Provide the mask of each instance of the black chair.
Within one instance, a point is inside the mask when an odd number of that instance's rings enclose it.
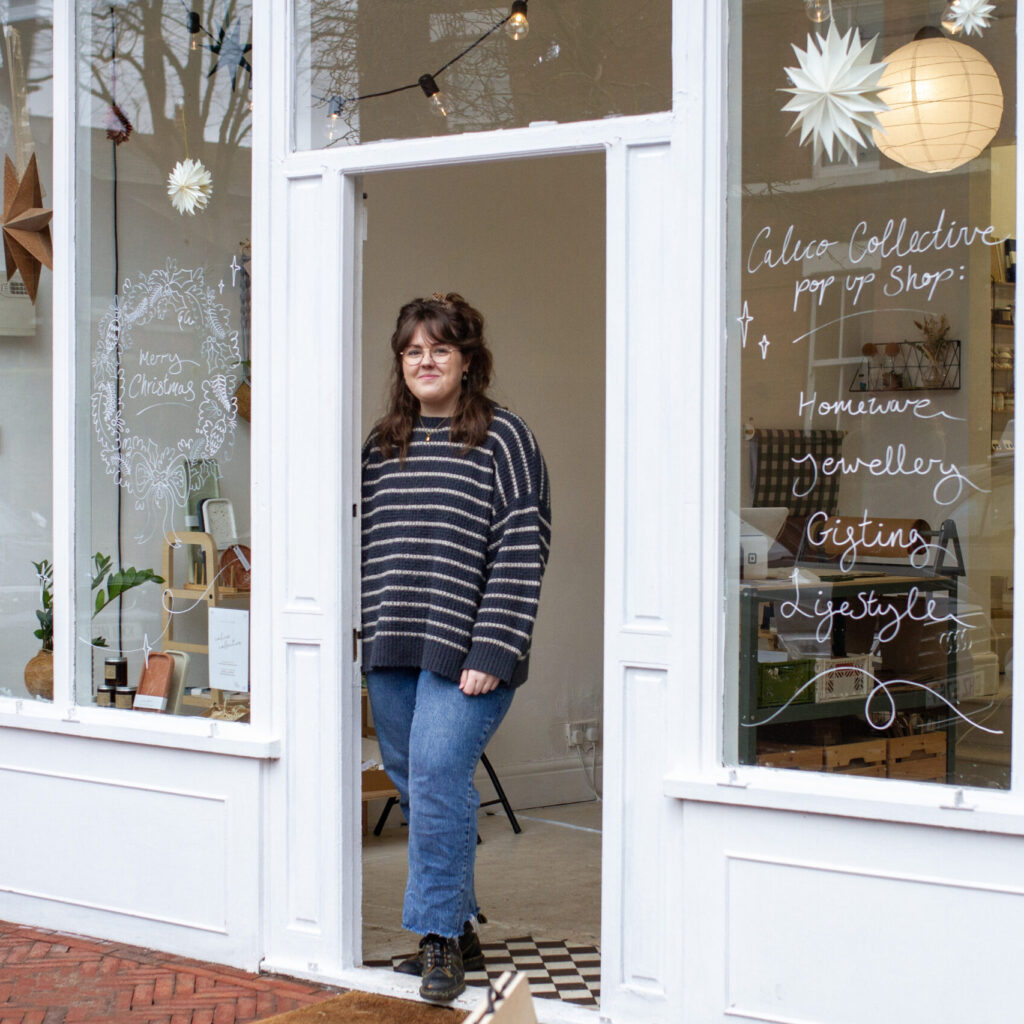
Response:
[[[485,752],[481,757],[481,762],[488,775],[497,795],[495,799],[480,802],[481,808],[500,803],[504,810],[515,834],[520,834],[522,830],[517,820],[501,784]],[[392,808],[400,802],[394,797],[389,797],[381,814],[373,830],[374,835],[380,836]]]

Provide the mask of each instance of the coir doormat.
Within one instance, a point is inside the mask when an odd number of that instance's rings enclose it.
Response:
[[[426,1003],[361,992],[349,992],[319,1003],[265,1019],[259,1024],[459,1024],[468,1014],[462,1011],[430,1005]]]

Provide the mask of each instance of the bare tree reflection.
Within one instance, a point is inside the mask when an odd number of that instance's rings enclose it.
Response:
[[[80,119],[95,128],[106,127],[114,102],[134,123],[133,152],[142,153],[161,168],[168,162],[168,140],[180,139],[182,151],[187,145],[199,151],[203,142],[217,144],[208,148],[211,170],[217,178],[228,173],[249,139],[252,124],[249,97],[250,73],[245,67],[252,55],[245,51],[251,29],[251,4],[234,1],[191,0],[187,9],[181,0],[135,0],[114,4],[93,1],[84,12],[80,3],[78,28],[83,55],[79,62],[80,96],[92,96],[91,108],[81,111]],[[188,10],[198,11],[204,31],[197,36],[198,45],[194,50],[187,23]],[[248,164],[248,153],[240,157]]]
[[[320,121],[339,143],[520,126],[536,120],[571,121],[667,109],[670,105],[670,2],[664,0],[535,0],[529,10],[531,31],[526,39],[514,44],[500,31],[445,71],[437,83],[451,102],[452,113],[443,125],[431,117],[415,83],[420,74],[435,71],[508,14],[508,3],[483,5],[465,0],[396,0],[301,0],[297,8],[298,39],[297,68],[308,87],[314,140],[332,141],[317,134]],[[408,92],[355,101],[359,97],[409,85]],[[326,120],[333,99],[345,100],[332,124]]]

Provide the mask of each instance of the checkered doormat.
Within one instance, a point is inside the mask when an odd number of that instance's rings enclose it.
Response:
[[[560,940],[537,940],[529,936],[482,943],[485,959],[485,969],[467,972],[466,979],[469,985],[484,986],[498,979],[503,972],[510,970],[527,974],[531,995],[542,998],[555,998],[580,1006],[595,1008],[599,1005],[600,983],[600,953],[598,948]],[[393,966],[409,954],[401,954],[389,960],[367,961],[366,966]]]

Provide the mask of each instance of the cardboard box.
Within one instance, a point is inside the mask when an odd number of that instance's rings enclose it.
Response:
[[[999,686],[999,660],[995,652],[977,652],[971,651],[970,656],[971,664],[969,668],[959,670],[957,676],[957,691],[959,699],[964,700],[993,696],[997,693]]]

